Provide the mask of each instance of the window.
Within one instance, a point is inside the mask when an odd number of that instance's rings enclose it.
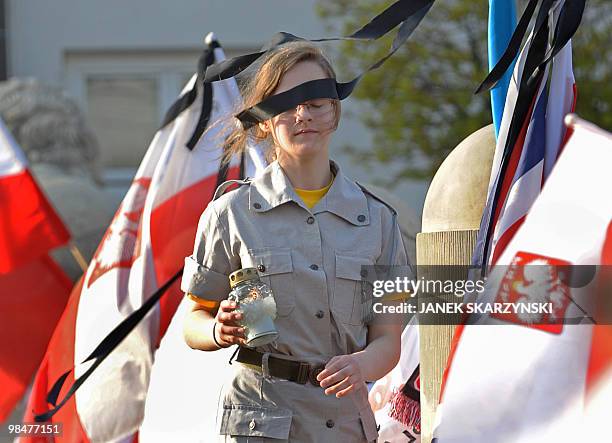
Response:
[[[96,136],[100,147],[100,158],[104,176],[117,183],[131,180],[166,112],[196,70],[201,49],[184,49],[183,50],[69,51],[65,54],[66,81],[65,88],[71,96],[77,100]],[[225,52],[228,57],[247,52],[252,52],[254,48],[236,48]]]
[[[159,116],[158,79],[144,76],[108,75],[91,75],[86,80],[88,121],[95,133],[99,143],[101,164],[107,167],[121,167],[138,166],[159,124]]]

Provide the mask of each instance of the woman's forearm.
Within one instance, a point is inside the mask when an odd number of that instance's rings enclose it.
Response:
[[[358,359],[363,378],[368,381],[374,381],[380,379],[392,370],[397,364],[399,360],[401,348],[401,326],[397,325],[387,325],[383,326],[376,326],[377,330],[373,339],[368,344],[365,349],[354,354]]]
[[[204,310],[196,310],[188,313],[185,320],[183,333],[185,341],[190,348],[206,351],[214,351],[219,349],[212,336],[215,319],[210,313]]]

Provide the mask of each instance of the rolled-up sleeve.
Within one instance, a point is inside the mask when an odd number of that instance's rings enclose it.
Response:
[[[193,254],[185,258],[185,265],[181,285],[181,289],[193,299],[206,305],[206,302],[219,302],[227,297],[230,290],[228,277],[231,272],[231,267],[229,255],[229,236],[225,227],[219,222],[219,218],[213,206],[209,205],[200,218],[196,234]]]

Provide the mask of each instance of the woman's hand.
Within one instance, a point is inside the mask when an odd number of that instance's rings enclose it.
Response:
[[[228,347],[234,344],[245,345],[246,342],[244,332],[244,328],[238,325],[237,321],[242,319],[242,314],[237,312],[233,312],[236,308],[236,303],[228,300],[223,300],[220,304],[215,319],[216,325],[214,329],[216,341],[222,345],[228,345],[223,347]]]
[[[325,389],[325,395],[335,394],[338,398],[346,395],[353,391],[361,388],[365,386],[365,380],[362,373],[361,365],[359,361],[359,357],[353,354],[336,356],[329,360],[325,366],[325,368],[317,377],[321,387]]]

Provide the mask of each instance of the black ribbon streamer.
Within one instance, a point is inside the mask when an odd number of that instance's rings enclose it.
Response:
[[[538,70],[542,69],[567,43],[575,33],[580,24],[585,6],[585,0],[566,0],[562,6],[557,23],[551,47],[546,53],[540,55],[540,59],[537,63]],[[530,0],[517,26],[503,55],[477,89],[475,93],[487,91],[496,87],[498,83],[517,56],[521,45],[539,0]],[[539,13],[533,31],[535,36],[547,20],[547,16]],[[549,11],[552,5],[553,0],[544,0],[541,7],[540,12],[544,10]]]
[[[525,61],[518,89],[517,99],[506,139],[499,172],[499,180],[491,198],[491,202],[488,206],[489,210],[482,214],[487,224],[479,234],[483,243],[482,257],[478,257],[483,274],[487,265],[487,259],[490,247],[490,240],[492,232],[491,218],[496,212],[499,203],[499,197],[511,156],[517,140],[538,88],[539,82],[532,75],[538,65],[537,61],[544,56],[548,39],[548,21],[544,20],[532,39]],[[538,18],[547,17],[553,0],[544,0],[538,13]],[[543,71],[540,71],[539,80],[543,75]]]
[[[555,0],[543,0],[538,11],[534,27],[534,35],[527,53],[518,89],[517,99],[506,139],[498,177],[500,178],[494,191],[490,205],[483,215],[484,226],[478,236],[477,247],[482,246],[482,252],[474,257],[473,264],[480,267],[483,275],[486,269],[492,231],[491,217],[496,211],[499,204],[504,203],[499,201],[503,180],[506,174],[511,156],[536,94],[545,72],[545,67],[552,59],[567,43],[575,33],[580,23],[586,0],[566,0],[562,7],[556,26],[551,46],[547,51],[547,45],[549,36],[548,15]],[[537,0],[531,0],[512,37],[509,45],[503,56],[477,90],[479,92],[494,87],[517,55],[516,40],[520,43],[535,10]]]
[[[160,130],[176,119],[180,114],[194,103],[198,95],[198,88],[202,88],[202,108],[194,132],[186,145],[188,149],[193,150],[208,124],[212,108],[212,97],[213,93],[211,83],[203,83],[203,78],[206,71],[207,67],[215,63],[214,49],[220,47],[218,41],[213,39],[204,50],[198,62],[198,68],[195,82],[191,89],[179,97],[170,107],[166,113],[159,129]]]
[[[225,79],[236,75],[245,69],[260,57],[270,50],[290,41],[304,40],[314,42],[320,42],[344,40],[357,40],[372,41],[382,37],[413,14],[428,5],[430,7],[434,0],[398,0],[353,34],[343,37],[333,37],[308,40],[286,32],[280,32],[274,35],[268,43],[264,46],[260,52],[252,53],[234,57],[213,65],[207,69],[203,82],[212,82]]]
[[[487,91],[495,87],[498,83],[517,56],[522,42],[536,7],[539,0],[530,0],[513,33],[506,49],[501,57],[482,83],[478,87],[475,92],[477,94],[483,91]]]
[[[94,361],[90,368],[74,382],[62,400],[58,403],[57,401],[61,390],[72,369],[63,374],[54,384],[47,397],[47,402],[55,408],[41,414],[37,414],[34,418],[36,422],[47,422],[57,413],[94,371],[137,325],[154,306],[166,292],[173,283],[183,274],[183,269],[181,269],[162,286],[138,309],[126,318],[109,333],[87,358],[81,363],[83,364],[93,360]]]
[[[65,396],[58,404],[57,400],[67,378],[72,370],[67,371],[57,379],[47,396],[47,400],[54,408],[44,413],[35,416],[35,422],[48,422],[64,405],[102,362],[123,340],[136,326],[161,298],[167,290],[183,273],[183,267],[177,273],[153,294],[141,307],[126,318],[109,333],[95,349],[81,364],[95,360],[89,369],[75,381]],[[199,62],[197,78],[193,88],[177,99],[167,112],[162,127],[170,123],[182,112],[191,106],[197,97],[197,85],[201,80],[207,66],[214,63],[214,49],[220,46],[217,40],[212,40],[204,51]],[[212,84],[204,84],[202,111],[195,131],[190,142],[194,146],[186,146],[192,150],[208,123],[211,109],[212,109]],[[229,164],[220,165],[217,175],[217,186],[227,179]],[[240,177],[244,179],[245,167],[245,157],[243,153],[240,163]]]
[[[338,88],[335,79],[329,78],[319,79],[303,83],[291,89],[281,93],[270,96],[256,105],[249,108],[236,115],[245,129],[253,126],[259,122],[264,121],[305,101],[320,98],[327,98],[340,99],[338,92]]]
[[[304,41],[319,42],[343,40],[353,40],[374,41],[385,35],[400,24],[400,26],[389,52],[352,80],[345,83],[334,82],[335,91],[331,91],[331,85],[325,85],[325,95],[321,95],[321,91],[315,91],[309,85],[304,92],[295,91],[273,100],[265,100],[235,116],[242,122],[243,127],[247,129],[278,114],[294,107],[301,102],[310,99],[327,97],[341,99],[348,97],[364,74],[381,66],[388,58],[392,56],[409,37],[430,9],[435,0],[398,0],[357,31],[347,37],[333,37],[308,40],[286,32],[279,32],[258,52],[235,57],[214,64],[214,47],[219,46],[216,41],[206,49],[200,60],[197,78],[192,89],[179,98],[171,107],[165,117],[161,126],[166,126],[195,101],[199,87],[203,88],[203,103],[201,115],[193,135],[187,144],[188,149],[193,149],[207,125],[212,105],[212,89],[210,83],[232,77],[240,73],[267,52],[285,43],[293,41]],[[299,102],[298,97],[303,98]]]
[[[540,68],[546,64],[555,57],[562,48],[568,43],[575,33],[580,25],[585,7],[586,0],[566,0],[561,9],[556,26],[552,45],[549,51],[545,54],[544,59],[539,66]]]
[[[307,40],[289,33],[284,32],[276,33],[260,52],[238,56],[208,67],[204,79],[205,83],[226,79],[240,73],[267,52],[285,43],[293,41],[305,41],[318,42],[344,40],[358,40],[373,41],[385,35],[400,24],[400,26],[389,51],[385,56],[375,62],[363,72],[347,83],[329,82],[308,82],[283,93],[272,96],[252,107],[240,113],[236,117],[241,121],[244,128],[248,129],[257,123],[268,119],[295,106],[304,101],[316,98],[332,98],[341,100],[349,96],[363,75],[379,67],[398,50],[401,45],[408,39],[434,3],[434,0],[399,0],[381,13],[360,29],[349,36]]]

